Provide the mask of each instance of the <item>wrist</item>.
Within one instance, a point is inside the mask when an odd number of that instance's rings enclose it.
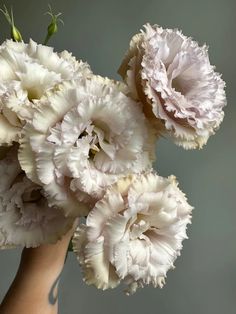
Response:
[[[47,245],[48,246],[41,246],[37,248],[23,249],[22,254],[20,267],[22,271],[33,272],[39,271],[41,274],[56,273],[61,270],[64,264],[66,256],[67,251],[67,247],[58,249],[53,246],[51,248]]]
[[[42,245],[36,248],[24,248],[22,252],[21,264],[20,266],[21,270],[29,272],[35,272],[39,271],[42,275],[44,274],[48,275],[49,274],[55,274],[61,271],[64,265],[65,260],[71,236],[71,234],[67,234],[63,239],[54,244],[48,244]]]

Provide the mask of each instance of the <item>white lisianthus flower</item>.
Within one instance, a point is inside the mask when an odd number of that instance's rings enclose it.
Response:
[[[32,39],[28,44],[15,42],[7,39],[0,47],[0,70],[1,74],[0,81],[0,144],[10,144],[14,141],[19,141],[22,127],[27,119],[32,115],[33,110],[37,105],[38,100],[45,96],[45,94],[56,89],[58,84],[65,81],[91,75],[91,71],[87,63],[81,61],[77,61],[69,52],[65,51],[59,53],[53,52],[53,48],[35,43]]]
[[[156,123],[160,132],[166,131],[173,139],[175,143],[187,149],[200,148],[206,143],[210,135],[214,134],[222,121],[224,114],[222,109],[226,105],[225,84],[220,75],[214,71],[214,67],[210,65],[208,54],[206,46],[199,47],[197,43],[190,38],[183,35],[179,30],[163,29],[156,25],[152,26],[147,24],[144,31],[134,36],[131,41],[130,47],[120,68],[119,72],[129,87],[132,95],[135,99],[141,100],[144,105],[144,111],[149,118]]]
[[[17,147],[12,147],[0,162],[0,174],[1,178],[0,185],[0,249],[10,248],[18,246],[35,247],[47,243],[47,244],[56,242],[73,226],[73,219],[65,217],[60,209],[55,207],[49,207],[46,199],[43,195],[42,188],[28,179],[22,171],[17,159]]]
[[[164,178],[152,173],[141,175],[134,175],[121,180],[116,184],[109,188],[103,198],[97,202],[94,208],[87,217],[86,224],[78,228],[73,239],[73,247],[83,270],[86,283],[95,285],[99,289],[115,288],[123,280],[128,286],[127,294],[134,293],[138,287],[151,284],[155,287],[162,287],[168,270],[174,267],[174,261],[180,253],[182,246],[182,241],[187,238],[186,233],[186,225],[190,223],[192,207],[188,204],[185,196],[180,190],[174,176]]]
[[[146,120],[140,107],[133,100],[122,93],[122,86],[108,79],[104,79],[98,76],[92,76],[91,78],[65,83],[58,92],[50,95],[41,102],[41,107],[35,111],[33,118],[25,127],[25,136],[22,142],[19,157],[22,168],[26,171],[28,177],[42,185],[47,193],[50,204],[63,206],[67,215],[86,215],[97,199],[102,196],[106,187],[116,181],[119,176],[123,176],[131,172],[137,173],[150,168],[154,154],[155,140],[152,130],[147,128]]]

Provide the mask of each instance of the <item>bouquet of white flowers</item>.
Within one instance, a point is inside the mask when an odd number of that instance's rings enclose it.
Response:
[[[83,270],[85,282],[101,289],[113,288],[122,282],[128,285],[127,294],[134,293],[138,287],[151,284],[155,287],[162,287],[168,270],[174,267],[174,263],[182,248],[182,241],[187,238],[186,229],[191,220],[192,208],[188,203],[174,176],[164,178],[158,175],[152,167],[155,156],[155,143],[163,135],[186,149],[202,148],[207,142],[209,136],[215,133],[223,119],[223,108],[226,104],[225,83],[210,64],[206,46],[202,47],[178,30],[164,29],[156,25],[146,24],[141,32],[132,38],[127,52],[118,71],[124,81],[116,81],[94,74],[87,63],[77,59],[67,51],[56,53],[46,43],[57,30],[59,15],[50,14],[52,18],[44,45],[31,40],[25,44],[19,31],[14,24],[13,16],[5,8],[3,12],[11,26],[12,39],[6,40],[0,47],[0,241],[1,248],[24,247],[35,247],[45,243],[55,243],[69,230],[78,217],[86,217],[86,222],[78,225],[72,240],[73,249]]]

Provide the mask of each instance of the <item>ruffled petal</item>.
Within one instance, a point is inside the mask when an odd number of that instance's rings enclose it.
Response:
[[[142,102],[144,106],[144,112],[149,119],[151,124],[156,128],[158,134],[164,132],[169,134],[176,144],[182,146],[186,149],[200,148],[207,143],[208,138],[219,128],[224,116],[223,108],[226,104],[225,88],[225,84],[220,75],[214,71],[214,67],[210,65],[207,49],[205,46],[201,47],[193,40],[183,35],[179,30],[163,29],[155,25],[146,24],[143,31],[132,38],[129,49],[119,70],[119,72],[129,87],[132,97]]]
[[[0,144],[10,144],[14,141],[19,142],[21,130],[27,120],[31,118],[35,108],[38,106],[38,100],[42,99],[48,94],[60,89],[59,85],[64,82],[83,77],[91,76],[91,71],[87,63],[81,61],[77,61],[72,55],[65,51],[59,54],[53,51],[53,48],[47,46],[39,45],[32,40],[27,44],[22,43],[22,45],[7,39],[0,47],[0,69],[1,73],[0,84],[0,113],[1,117],[0,124]]]
[[[154,158],[155,144],[155,137],[145,118],[139,105],[124,94],[122,85],[108,79],[96,76],[64,83],[57,92],[50,94],[39,102],[32,118],[27,123],[20,149],[19,158],[22,167],[30,178],[43,185],[49,199],[50,204],[57,204],[61,194],[63,200],[67,197],[69,203],[71,197],[77,199],[78,203],[77,209],[83,207],[83,202],[88,208],[88,212],[94,205],[95,201],[102,197],[105,191],[106,187],[116,182],[118,178],[125,176],[131,172],[138,173],[150,168]],[[63,201],[63,205],[66,215],[73,215],[73,210]],[[78,215],[78,209],[74,214]]]
[[[47,243],[47,244],[57,242],[72,226],[73,222],[73,218],[66,218],[63,214],[60,208],[55,207],[49,207],[47,200],[44,195],[41,187],[28,179],[22,171],[17,159],[17,146],[13,146],[7,153],[4,159],[0,160],[0,173],[1,177],[0,188],[0,247],[1,249],[19,246],[34,247]]]
[[[113,283],[109,276],[111,268],[117,276],[117,285],[121,280],[128,285],[126,294],[132,294],[140,287],[151,284],[155,287],[162,287],[168,270],[174,268],[174,263],[182,248],[182,241],[187,238],[186,231],[187,225],[191,220],[192,207],[188,204],[185,196],[179,189],[175,177],[164,178],[152,173],[148,173],[141,175],[133,175],[120,180],[108,189],[103,198],[97,202],[87,218],[86,225],[79,227],[73,241],[74,250],[82,267],[87,283],[102,289],[113,287]]]

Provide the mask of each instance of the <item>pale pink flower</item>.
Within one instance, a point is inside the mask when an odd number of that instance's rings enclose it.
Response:
[[[128,285],[127,294],[134,293],[138,287],[151,284],[155,287],[162,287],[168,270],[174,267],[174,263],[182,248],[182,242],[186,237],[186,225],[190,223],[192,207],[188,204],[185,196],[180,190],[174,176],[165,179],[151,172],[144,175],[133,175],[121,180],[116,184],[109,188],[104,196],[95,206],[88,216],[85,224],[78,228],[73,239],[74,250],[82,267],[86,283],[95,285],[99,289],[115,288],[123,280]]]
[[[135,99],[141,100],[144,105],[144,112],[156,126],[160,133],[167,132],[173,139],[175,143],[182,146],[187,149],[200,148],[206,143],[210,135],[215,133],[223,119],[224,113],[222,109],[226,105],[225,84],[220,75],[214,71],[214,67],[210,64],[206,45],[200,48],[198,43],[183,35],[181,31],[174,29],[164,29],[156,25],[152,26],[147,24],[144,31],[134,36],[131,41],[130,47],[120,68],[119,72],[122,76],[130,88],[130,92]]]
[[[13,147],[0,162],[0,175],[1,179],[0,184],[0,249],[10,248],[18,246],[35,247],[47,243],[47,244],[56,242],[72,227],[73,219],[65,217],[60,209],[55,207],[49,207],[46,199],[43,194],[42,188],[28,179],[22,171],[17,159],[17,147]]]
[[[90,75],[91,71],[88,64],[76,60],[69,52],[65,51],[58,53],[54,52],[53,48],[35,43],[32,39],[28,44],[24,43],[17,43],[7,39],[0,47],[0,70],[1,74],[0,81],[0,144],[10,144],[14,141],[18,142],[21,135],[21,131],[25,121],[31,117],[38,100],[45,96],[47,93],[57,89],[57,85],[65,81]]]
[[[41,102],[41,106],[36,110],[32,119],[26,126],[23,140],[21,146],[19,158],[22,167],[26,172],[28,177],[37,183],[42,184],[47,194],[50,204],[64,207],[66,215],[86,215],[96,202],[103,194],[106,187],[116,181],[120,177],[132,172],[138,173],[150,168],[154,157],[155,145],[155,138],[150,128],[147,127],[147,122],[140,107],[132,99],[127,97],[122,91],[122,86],[110,80],[96,76],[64,84],[58,92],[50,95]]]

